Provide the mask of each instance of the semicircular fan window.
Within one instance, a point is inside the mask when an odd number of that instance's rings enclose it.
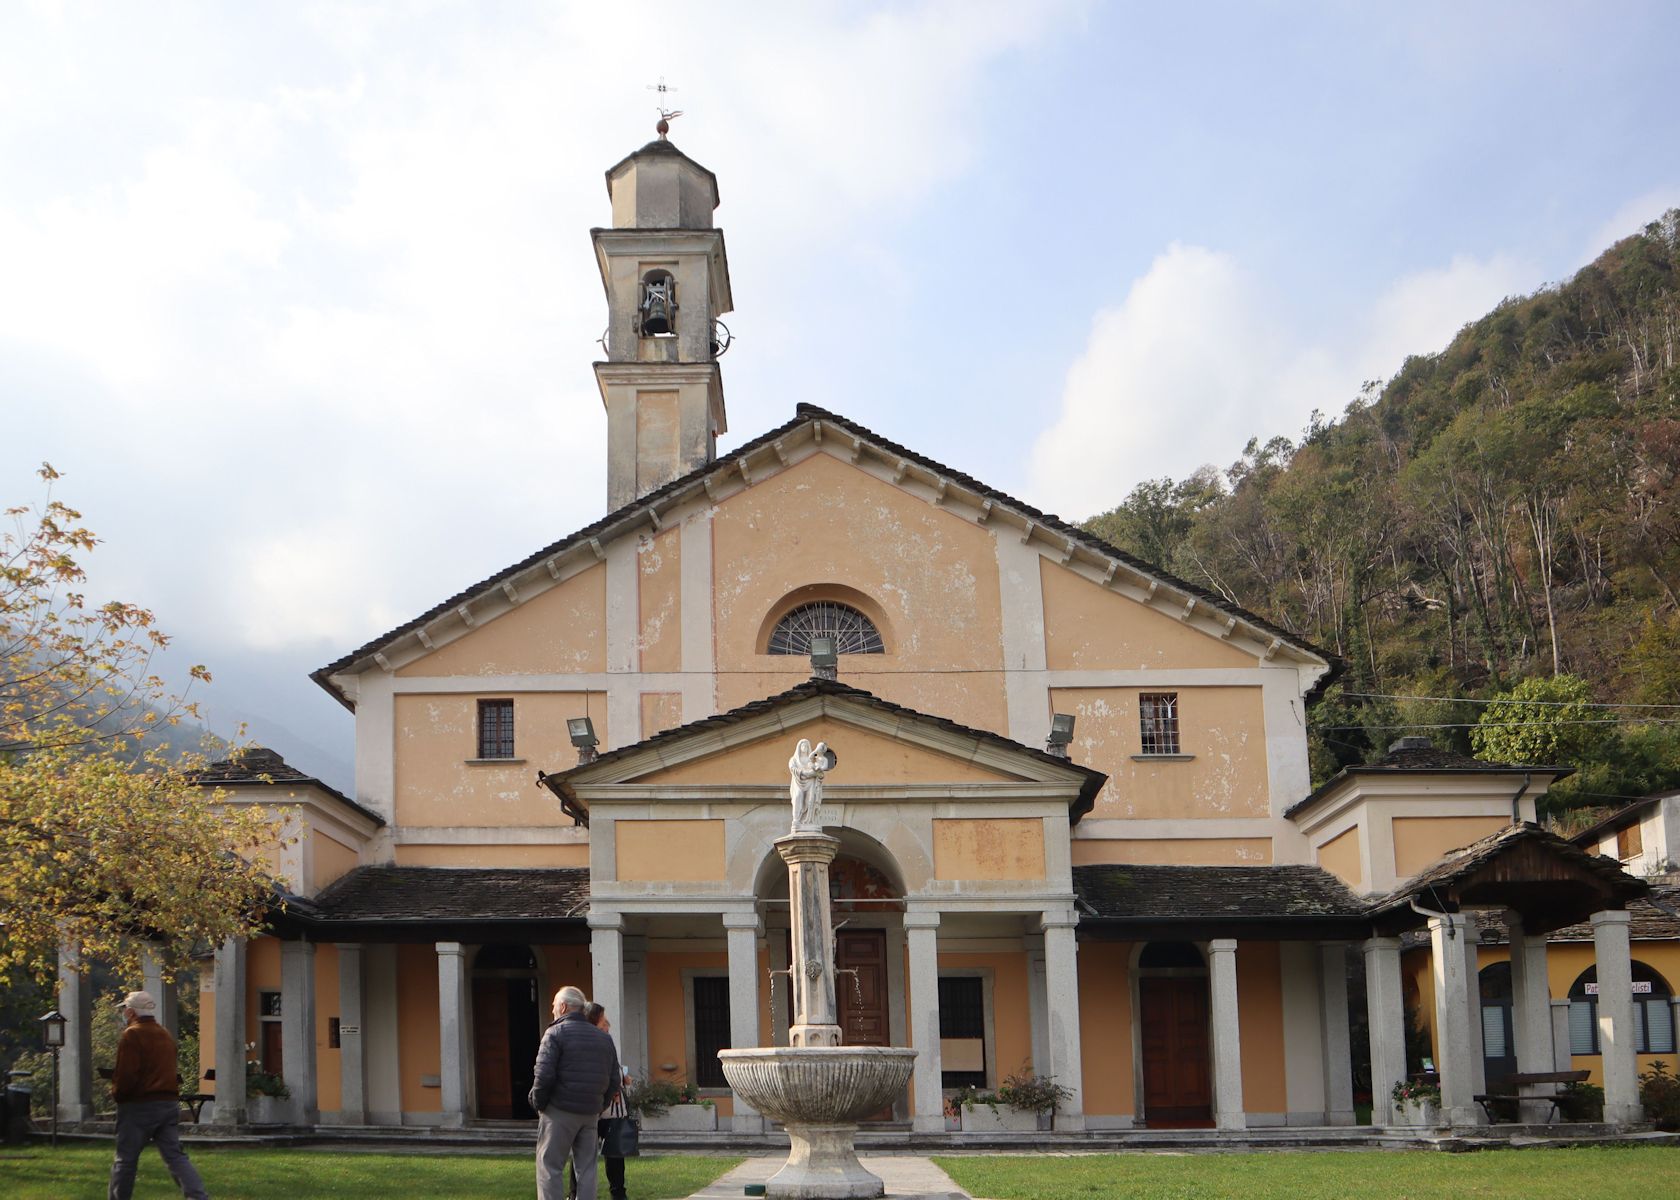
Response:
[[[767,654],[809,656],[814,637],[833,637],[838,654],[881,654],[885,652],[882,638],[873,623],[857,609],[832,601],[819,601],[801,605],[788,612],[777,624],[768,641]]]

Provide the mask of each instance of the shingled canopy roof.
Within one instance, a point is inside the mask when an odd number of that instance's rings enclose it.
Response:
[[[1512,775],[1549,775],[1554,783],[1574,773],[1574,768],[1545,765],[1521,765],[1482,761],[1447,749],[1434,747],[1421,738],[1405,738],[1394,743],[1386,754],[1375,763],[1348,765],[1307,796],[1285,810],[1284,817],[1293,817],[1356,776],[1381,776],[1407,772],[1471,775],[1503,774]]]
[[[1653,886],[1650,897],[1630,901],[1627,906],[1630,919],[1629,935],[1633,941],[1680,940],[1680,886]],[[1510,938],[1501,912],[1495,911],[1478,917],[1484,943],[1504,944]],[[1593,942],[1594,936],[1590,921],[1562,927],[1548,934],[1549,940],[1556,942]]]
[[[1336,876],[1316,866],[1295,865],[1241,866],[1195,866],[1120,864],[1074,866],[1073,886],[1084,910],[1080,925],[1081,931],[1108,938],[1183,938],[1239,935],[1252,938],[1365,937],[1369,927],[1365,903]]]
[[[410,620],[310,674],[313,679],[348,708],[354,705],[332,678],[337,673],[361,667],[395,643],[474,600],[574,550],[647,527],[649,513],[704,488],[707,478],[736,470],[759,451],[767,451],[802,427],[822,423],[885,456],[937,478],[942,485],[973,495],[989,509],[995,504],[1018,514],[1035,529],[1057,534],[1071,550],[1077,546],[1195,599],[1196,603],[1246,624],[1274,639],[1325,662],[1330,668],[1314,685],[1310,701],[1342,673],[1341,660],[1295,633],[1232,603],[1217,593],[1181,579],[1052,514],[1045,513],[997,489],[883,437],[845,417],[806,403],[799,403],[795,418],[703,465],[481,581],[466,588]]]
[[[384,818],[318,778],[288,764],[278,752],[267,748],[252,746],[238,751],[228,758],[216,761],[193,773],[191,779],[200,786],[221,787],[240,785],[296,785],[311,786],[331,796],[378,826],[386,824]]]
[[[1622,908],[1651,892],[1649,884],[1626,873],[1615,860],[1588,853],[1571,842],[1531,823],[1511,825],[1446,855],[1371,904],[1372,915],[1381,931],[1395,932],[1420,925],[1426,918],[1411,907],[1414,901],[1427,910],[1452,912],[1464,907],[1507,908],[1519,912],[1528,933],[1546,933],[1579,923],[1597,911]]]
[[[589,900],[589,871],[585,868],[444,868],[409,866],[359,866],[308,901],[289,898],[285,910],[273,920],[277,930],[302,929],[314,937],[378,941],[468,941],[525,940],[539,933],[552,943],[587,941],[586,917]]]

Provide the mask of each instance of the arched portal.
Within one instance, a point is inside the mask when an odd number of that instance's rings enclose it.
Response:
[[[533,1081],[533,1067],[542,1025],[535,955],[527,945],[491,944],[478,949],[472,972],[473,1027],[478,1116],[487,1119],[534,1120],[536,1116],[526,1100]]]
[[[1204,1127],[1212,1125],[1210,1002],[1208,969],[1200,951],[1189,942],[1151,942],[1139,952],[1136,968],[1142,1118],[1148,1127]]]

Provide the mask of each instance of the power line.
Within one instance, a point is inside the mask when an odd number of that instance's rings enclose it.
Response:
[[[1342,692],[1342,696],[1356,698],[1491,705],[1496,704],[1509,704],[1529,706],[1558,707],[1577,706],[1587,708],[1618,709],[1680,709],[1680,704],[1647,704],[1567,700],[1563,701],[1533,700],[1509,698],[1480,699],[1467,697],[1424,696],[1357,692]]]
[[[1324,725],[1308,725],[1311,731],[1354,731],[1359,730],[1392,731],[1415,729],[1471,729],[1539,727],[1553,728],[1563,726],[1586,725],[1618,725],[1626,723],[1623,719],[1614,717],[1549,721],[1529,720],[1498,722],[1434,723]],[[1652,720],[1637,722],[1644,725],[1680,725],[1680,718],[1656,718]]]

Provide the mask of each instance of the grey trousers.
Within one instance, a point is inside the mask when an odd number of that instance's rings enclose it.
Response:
[[[197,1171],[181,1147],[179,1135],[180,1105],[174,1099],[117,1104],[116,1151],[109,1182],[108,1200],[131,1200],[139,1156],[147,1142],[155,1140],[161,1157],[186,1200],[208,1200],[209,1195]]]
[[[597,1152],[598,1148],[597,1113],[568,1113],[550,1105],[540,1113],[536,1163],[538,1200],[566,1200],[565,1166],[569,1156],[574,1162],[577,1181],[577,1200],[597,1200]]]

